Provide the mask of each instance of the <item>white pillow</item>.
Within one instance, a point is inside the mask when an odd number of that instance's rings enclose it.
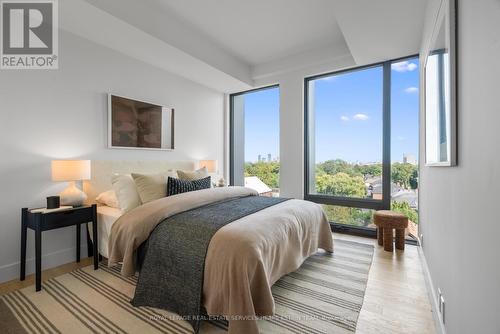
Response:
[[[112,177],[112,185],[119,203],[119,207],[123,212],[127,212],[141,205],[142,203],[135,183],[131,175],[126,175],[114,174]]]
[[[109,190],[99,194],[96,199],[96,202],[114,208],[120,208],[119,203],[114,190]]]
[[[168,177],[172,177],[176,178],[178,174],[174,171],[169,171],[164,174],[141,174],[131,173],[132,177],[135,183],[140,197],[143,204],[162,198],[167,196],[167,183]]]
[[[177,173],[179,179],[184,180],[192,181],[204,178],[208,176],[208,171],[206,167],[204,167],[194,171],[186,171],[178,170]]]

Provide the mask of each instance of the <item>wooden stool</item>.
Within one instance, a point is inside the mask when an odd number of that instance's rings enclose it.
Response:
[[[377,227],[378,244],[384,246],[384,250],[392,252],[393,250],[393,229],[397,230],[396,231],[396,249],[404,250],[405,244],[405,230],[408,226],[408,217],[403,214],[387,210],[379,210],[374,213],[374,223]]]

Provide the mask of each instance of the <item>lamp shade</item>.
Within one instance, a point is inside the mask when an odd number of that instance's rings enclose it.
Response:
[[[199,164],[200,169],[201,168],[206,167],[208,172],[210,173],[214,173],[217,172],[217,160],[201,160]]]
[[[52,176],[52,181],[70,181],[89,180],[91,176],[90,160],[53,160],[51,164]]]

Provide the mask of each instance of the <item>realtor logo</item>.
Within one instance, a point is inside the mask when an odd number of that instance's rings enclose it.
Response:
[[[57,0],[40,0],[36,1],[6,0],[1,2],[1,56],[0,69],[58,69],[58,31]]]

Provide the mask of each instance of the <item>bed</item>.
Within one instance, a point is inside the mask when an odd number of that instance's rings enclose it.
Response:
[[[259,196],[255,191],[241,187],[228,187],[195,191],[160,199],[140,206],[123,215],[107,208],[99,208],[99,216],[101,245],[107,245],[109,249],[99,251],[108,258],[109,265],[122,264],[122,275],[127,276],[134,274],[140,269],[133,305],[159,307],[178,313],[198,330],[199,320],[204,319],[202,311],[211,316],[223,316],[229,320],[229,333],[258,333],[257,317],[274,315],[274,302],[270,287],[280,278],[297,269],[305,259],[321,248],[329,252],[333,252],[333,240],[325,214],[318,204],[295,199],[266,199]]]
[[[87,204],[93,204],[99,194],[112,188],[111,177],[114,174],[126,174],[132,172],[150,173],[153,174],[173,169],[192,170],[196,169],[196,163],[192,161],[160,161],[156,160],[146,161],[124,160],[91,160],[91,179],[83,182],[84,192],[88,195],[88,200]],[[98,234],[99,238],[98,242],[99,254],[108,259],[108,241],[112,226],[123,213],[120,209],[103,205],[98,203],[97,211],[98,225]],[[88,223],[89,235],[92,239],[92,226]]]
[[[109,257],[108,250],[108,245],[109,237],[113,224],[124,214],[120,209],[103,205],[99,205],[97,208],[98,234],[98,244],[99,252],[103,257],[107,258]],[[89,223],[89,231],[91,232],[92,227]],[[92,235],[90,232],[90,236]]]

